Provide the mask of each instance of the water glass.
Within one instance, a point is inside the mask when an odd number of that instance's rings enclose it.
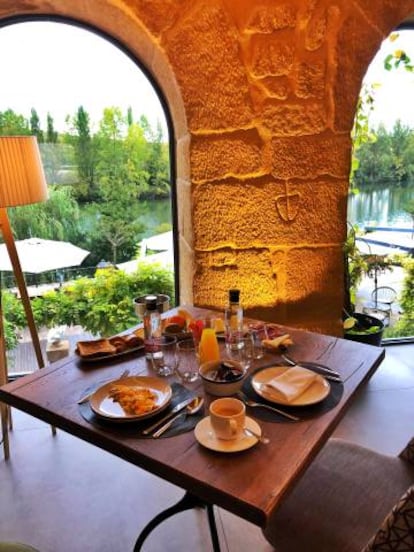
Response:
[[[199,378],[199,364],[196,344],[193,339],[187,339],[178,342],[176,346],[177,352],[177,356],[176,373],[181,380],[186,383],[193,383]]]
[[[239,363],[242,367],[244,371],[249,369],[254,359],[254,345],[252,336],[250,332],[244,333],[237,332],[232,335],[232,341],[228,344],[227,351],[227,356],[231,359]]]
[[[263,345],[262,340],[267,338],[265,328],[261,330],[249,327],[249,333],[251,336],[253,344],[253,357],[256,361],[264,357],[264,349]]]
[[[177,338],[170,336],[163,336],[159,338],[154,338],[152,346],[152,354],[150,361],[153,368],[158,376],[166,377],[175,373],[177,362]]]

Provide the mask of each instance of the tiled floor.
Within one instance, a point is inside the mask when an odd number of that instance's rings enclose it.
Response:
[[[0,540],[17,540],[32,544],[42,552],[131,552],[138,532],[153,516],[183,496],[181,490],[137,468],[60,431],[54,439],[51,435],[50,427],[13,409],[14,427],[11,437],[11,460],[7,463],[0,459]],[[359,394],[347,415],[337,429],[335,435],[395,455],[413,434],[414,386],[414,345],[388,346],[385,361],[368,384]],[[149,537],[143,552],[209,552],[211,547],[205,513],[201,511],[188,511],[164,523]],[[258,528],[220,509],[217,518],[223,552],[269,552],[272,548],[267,544]]]

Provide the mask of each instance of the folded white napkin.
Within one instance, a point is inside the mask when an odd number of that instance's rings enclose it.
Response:
[[[278,391],[286,401],[291,402],[301,395],[314,381],[317,376],[317,374],[307,369],[300,366],[295,366],[288,369],[280,375],[268,381],[264,385],[269,388]]]

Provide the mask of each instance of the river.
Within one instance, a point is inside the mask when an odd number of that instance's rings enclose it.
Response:
[[[414,200],[414,181],[405,187],[392,186],[388,187],[379,186],[375,189],[368,191],[362,191],[355,195],[349,196],[348,201],[348,221],[361,227],[365,225],[390,226],[411,226],[412,222],[411,216],[404,210],[409,200]]]

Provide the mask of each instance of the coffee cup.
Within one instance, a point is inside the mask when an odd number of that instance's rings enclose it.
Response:
[[[213,431],[218,439],[229,440],[236,440],[240,438],[243,433],[245,425],[246,410],[243,402],[237,399],[229,397],[224,397],[213,401],[210,405],[209,411],[210,415],[210,420]]]

